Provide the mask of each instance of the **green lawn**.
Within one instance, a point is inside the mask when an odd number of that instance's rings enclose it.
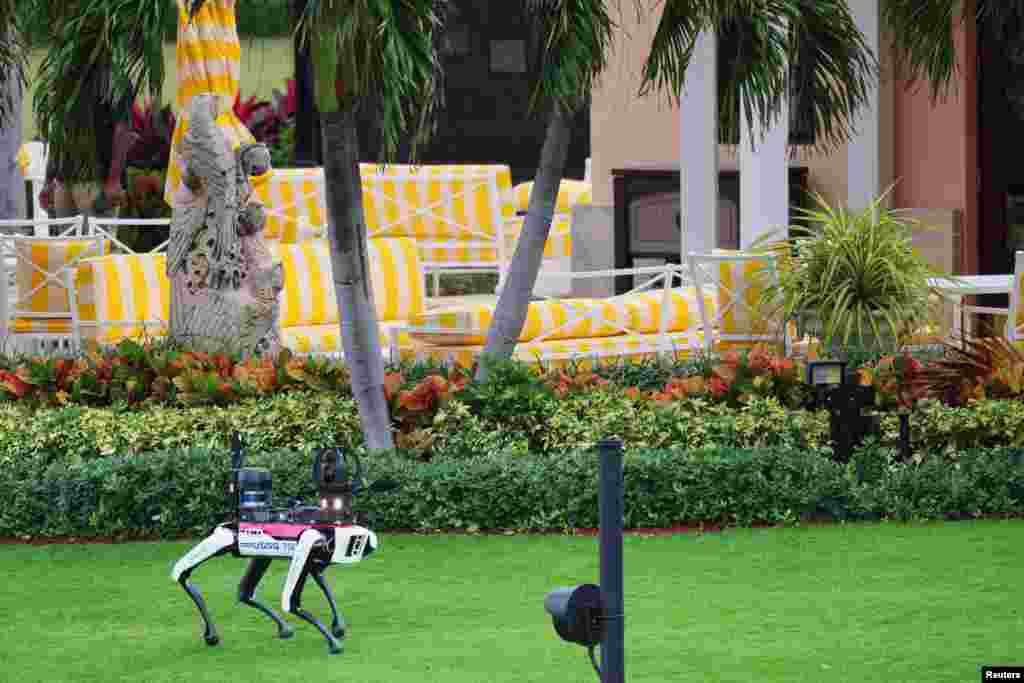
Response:
[[[271,622],[251,608],[233,604],[243,562],[232,559],[216,559],[196,573],[223,640],[215,649],[202,644],[199,617],[188,598],[169,578],[170,566],[190,545],[183,543],[70,546],[0,546],[4,589],[0,594],[0,676],[9,681],[259,681],[460,682],[597,681],[582,649],[558,641],[541,606],[547,589],[579,581],[597,581],[597,539],[580,537],[383,536],[380,552],[357,567],[331,569],[329,577],[351,629],[343,655],[331,657],[316,630],[289,616],[298,633],[292,640],[276,640]],[[700,536],[626,537],[626,679],[632,683],[679,681],[977,681],[982,664],[1024,664],[1021,571],[1024,522],[986,522],[920,526],[882,525],[734,531]],[[276,606],[286,566],[279,561],[264,580],[259,596]],[[311,581],[305,605],[325,616],[325,605]]]
[[[291,37],[276,38],[245,38],[241,40],[242,51],[240,91],[243,99],[255,94],[259,99],[270,100],[274,89],[285,92],[287,79],[294,75],[294,65]],[[23,101],[23,140],[29,140],[35,135],[36,127],[32,109],[32,79],[46,54],[43,50],[35,49],[30,56],[29,89]],[[163,99],[165,103],[172,103],[175,96],[176,78],[175,43],[166,43],[164,47],[165,81],[163,89]]]

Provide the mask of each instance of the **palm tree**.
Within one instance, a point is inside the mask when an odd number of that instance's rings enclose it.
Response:
[[[48,27],[46,38],[49,48],[35,81],[34,107],[38,129],[48,142],[50,166],[58,171],[67,184],[99,181],[101,189],[120,188],[120,168],[128,151],[128,119],[131,103],[143,89],[159,99],[164,77],[163,36],[167,18],[176,8],[166,0],[37,0],[27,4],[36,13],[34,23]],[[100,178],[105,156],[109,161],[108,177]],[[105,149],[108,140],[113,149]]]
[[[614,26],[604,0],[528,0],[525,5],[539,36],[536,59],[538,76],[530,102],[531,113],[542,100],[550,109],[548,125],[522,233],[517,243],[487,336],[484,351],[475,376],[478,381],[486,381],[492,362],[511,357],[527,316],[529,304],[540,268],[567,156],[573,114],[587,102],[593,83],[605,68]]]
[[[315,95],[321,122],[331,258],[343,345],[368,449],[393,449],[390,416],[384,393],[384,376],[377,323],[367,271],[366,229],[359,169],[359,143],[356,123],[360,107],[375,101],[382,124],[385,159],[394,159],[401,141],[415,128],[414,152],[432,130],[433,114],[442,94],[437,46],[444,2],[437,0],[309,0],[298,27],[301,39],[309,44],[315,75]]]
[[[758,121],[764,131],[778,114],[782,100],[794,87],[801,95],[796,115],[798,125],[826,149],[844,142],[850,135],[853,114],[866,100],[877,65],[843,0],[666,0],[645,67],[641,95],[655,88],[668,90],[678,99],[699,32],[713,28],[719,33],[722,54],[719,87],[720,132],[724,141],[736,140],[742,117],[751,128]],[[589,93],[592,83],[604,68],[613,25],[603,0],[534,0],[528,4],[543,31],[537,92],[553,104],[551,117],[524,226],[488,334],[476,379],[485,381],[492,361],[511,357],[527,314],[530,299],[538,274],[563,171],[569,134],[568,117]]]
[[[928,82],[933,101],[950,93],[958,67],[955,40],[956,25],[974,21],[980,32],[999,39],[1024,31],[1024,0],[930,0],[923,2],[912,0],[888,0],[880,4],[883,23],[899,40],[895,41],[897,62],[902,77],[907,80],[909,87],[923,80]]]
[[[23,90],[27,83],[26,79],[28,50],[24,39],[25,3],[19,3],[15,0],[0,0],[0,26],[4,32],[0,34],[0,219],[19,218],[17,209],[21,203],[19,184],[15,181],[14,160],[20,145],[21,131],[21,107]]]

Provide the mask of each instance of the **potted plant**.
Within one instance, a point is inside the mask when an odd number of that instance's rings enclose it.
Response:
[[[824,349],[836,358],[846,358],[851,350],[884,351],[898,347],[903,336],[921,329],[930,319],[930,278],[944,275],[928,263],[912,245],[912,228],[921,229],[917,221],[881,205],[888,191],[861,212],[832,207],[820,194],[815,194],[816,208],[798,210],[802,222],[790,228],[790,237],[766,247],[776,255],[777,282],[765,289],[763,303],[781,310],[786,319],[800,319],[805,330],[819,339]]]

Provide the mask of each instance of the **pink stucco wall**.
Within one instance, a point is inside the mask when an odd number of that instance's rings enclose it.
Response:
[[[933,104],[927,84],[916,85],[909,91],[903,82],[898,83],[895,101],[895,178],[894,200],[896,206],[935,209],[961,209],[963,213],[965,272],[977,272],[978,241],[977,174],[977,64],[975,31],[972,26],[958,29],[957,42],[959,64],[956,84],[948,97]]]

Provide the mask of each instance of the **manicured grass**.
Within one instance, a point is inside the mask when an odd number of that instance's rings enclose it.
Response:
[[[544,592],[557,586],[598,579],[597,539],[581,537],[382,536],[381,552],[356,567],[333,568],[328,576],[351,627],[344,654],[331,657],[316,630],[288,616],[298,632],[292,640],[277,641],[269,619],[234,602],[243,561],[216,559],[195,574],[223,639],[216,649],[202,644],[199,614],[169,576],[172,563],[190,547],[185,543],[68,546],[1,546],[4,590],[0,592],[0,660],[5,681],[295,681],[338,680],[368,682],[596,681],[583,649],[558,641],[541,606]],[[680,681],[977,681],[982,664],[1024,663],[1021,577],[1023,522],[983,522],[919,526],[879,525],[735,531],[701,536],[626,537],[627,679],[630,683]],[[276,607],[286,565],[278,562],[264,579],[259,596]],[[304,605],[325,616],[326,605],[311,583]]]
[[[240,90],[243,100],[254,94],[258,99],[271,101],[273,89],[286,92],[287,80],[294,75],[294,64],[291,38],[287,36],[278,38],[241,38],[242,49]],[[37,133],[32,107],[33,78],[45,56],[45,50],[33,49],[30,58],[29,87],[23,100],[22,113],[23,140],[30,140]],[[176,89],[176,68],[175,43],[169,42],[164,45],[165,80],[162,93],[164,103],[173,103]]]

